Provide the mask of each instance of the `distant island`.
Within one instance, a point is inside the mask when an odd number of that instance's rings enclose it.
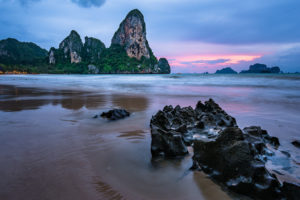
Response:
[[[253,65],[251,65],[249,66],[249,70],[244,70],[239,73],[280,73],[281,71],[279,67],[278,66],[272,67],[270,68],[266,66],[268,65],[257,63]]]
[[[270,73],[274,74],[283,73],[280,68],[281,67],[275,66],[270,68],[265,65],[266,64],[255,63],[257,64],[250,65],[248,70],[243,70],[239,73],[241,74],[252,73]],[[237,72],[231,68],[230,67],[226,67],[216,71],[215,74],[236,74],[239,72]]]
[[[238,73],[231,68],[229,67],[227,67],[220,70],[218,70],[214,73],[217,74],[236,74]]]
[[[166,58],[157,59],[154,55],[150,47],[146,37],[146,27],[143,15],[139,10],[135,9],[128,13],[126,17],[122,22],[112,38],[110,47],[106,48],[103,42],[98,39],[91,37],[85,37],[84,44],[79,34],[74,30],[60,43],[58,48],[51,47],[49,51],[46,50],[31,42],[20,42],[16,39],[10,38],[0,41],[0,73],[46,73],[63,74],[67,73],[84,74],[90,73],[95,74],[103,73],[108,74],[129,73],[168,74],[171,72],[169,63]]]

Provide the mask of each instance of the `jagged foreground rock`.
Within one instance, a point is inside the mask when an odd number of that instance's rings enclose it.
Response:
[[[174,157],[188,154],[187,146],[192,145],[194,150],[192,169],[202,170],[209,175],[215,180],[232,191],[241,194],[246,195],[255,199],[298,199],[300,195],[299,177],[291,183],[287,181],[283,182],[276,176],[277,174],[284,175],[285,171],[276,172],[266,166],[270,160],[277,161],[291,162],[290,155],[281,153],[277,149],[280,144],[278,138],[269,136],[267,131],[255,126],[247,127],[242,130],[236,125],[236,120],[219,107],[220,106],[211,99],[203,104],[199,101],[194,109],[191,107],[179,107],[165,106],[162,111],[158,111],[156,115],[152,117],[150,125],[152,138],[151,147],[152,156]],[[298,166],[289,166],[290,168]]]

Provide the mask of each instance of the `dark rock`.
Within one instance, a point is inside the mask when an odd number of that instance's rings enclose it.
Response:
[[[253,142],[255,140],[263,140],[264,143],[268,143],[272,145],[276,148],[280,145],[279,139],[276,137],[269,136],[266,130],[262,130],[261,127],[256,126],[252,126],[250,127],[246,127],[242,130],[246,133],[244,134],[249,134],[247,135],[249,140],[249,141]],[[248,137],[253,137],[251,138]]]
[[[127,111],[123,109],[114,109],[112,110],[111,110],[107,112],[103,112],[101,115],[101,117],[108,118],[106,119],[112,120],[116,120],[124,118],[130,116],[130,113]]]
[[[250,65],[249,70],[250,71],[254,73],[260,73],[266,71],[267,71],[268,68],[267,67],[265,64],[261,64],[257,63],[253,65]]]
[[[278,171],[276,168],[271,171],[266,167],[267,160],[273,160],[277,166],[282,162],[287,163],[282,167],[289,170],[291,167],[290,163],[291,155],[282,151],[278,154],[276,153],[277,149],[280,144],[278,138],[270,136],[267,131],[258,126],[254,126],[246,127],[242,130],[238,127],[234,118],[229,115],[217,104],[211,98],[203,104],[200,100],[194,109],[191,107],[165,106],[163,110],[158,112],[152,118],[150,123],[152,140],[151,145],[151,152],[153,157],[161,156],[170,157],[183,156],[188,154],[187,147],[191,145],[194,150],[192,170],[202,170],[209,175],[216,181],[227,187],[231,191],[257,199],[297,199],[299,196],[299,187],[297,184],[287,183],[282,184],[273,173],[284,175],[284,171]]]
[[[231,68],[229,67],[227,67],[220,70],[218,70],[214,73],[217,74],[236,74],[238,73]]]
[[[153,127],[151,131],[152,135],[151,150],[152,155],[155,156],[162,156],[171,157],[182,156],[188,154],[188,151],[186,146],[183,140],[183,138],[181,134],[175,131],[166,132],[156,127]]]
[[[293,145],[299,148],[300,148],[300,141],[299,140],[295,140],[291,142]]]
[[[94,119],[99,117],[97,116],[99,115],[97,115],[93,116]]]
[[[276,148],[280,145],[279,139],[276,137],[272,137],[268,135],[265,137],[266,140]]]
[[[187,146],[192,145],[193,141],[193,131],[200,131],[199,134],[204,134],[211,137],[215,134],[213,133],[208,133],[211,127],[216,127],[219,129],[223,129],[227,127],[235,127],[236,125],[235,119],[230,116],[224,111],[211,99],[203,104],[199,101],[195,109],[191,107],[183,107],[177,106],[174,108],[171,106],[165,106],[162,111],[158,111],[155,116],[152,117],[150,125],[151,129],[152,142],[151,147],[151,151],[153,156],[161,155],[168,156],[181,156],[187,154]],[[172,147],[174,149],[169,150],[168,147]]]
[[[270,73],[280,73],[280,68],[277,66],[273,67],[270,68]]]
[[[211,140],[194,140],[194,154],[193,158],[194,162],[198,162],[198,166],[206,166],[202,168],[206,173],[210,174],[213,178],[225,184],[232,191],[255,198],[262,198],[268,196],[268,198],[272,198],[280,196],[279,192],[280,185],[279,181],[270,174],[265,167],[265,163],[259,159],[258,155],[263,154],[266,147],[261,136],[261,129],[259,128],[250,127],[247,129],[252,135],[247,135],[248,133],[243,132],[237,127],[229,127],[220,132],[216,138]],[[255,137],[257,141],[253,143],[246,139],[250,137]]]
[[[166,58],[160,58],[157,65],[158,69],[155,70],[159,73],[168,74],[171,72],[170,66]]]
[[[257,64],[251,65],[249,66],[249,70],[244,70],[239,73],[280,73],[280,68],[277,66],[269,68],[268,69],[267,65],[263,64],[255,63]]]
[[[288,200],[298,200],[300,196],[300,186],[299,184],[295,184],[286,182],[284,182],[282,187],[282,191],[284,192],[286,197],[287,197]]]

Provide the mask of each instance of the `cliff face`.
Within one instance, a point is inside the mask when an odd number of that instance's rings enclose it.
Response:
[[[32,43],[21,43],[13,39],[8,39],[5,41],[0,41],[0,64],[12,63],[21,64],[30,64],[35,73],[41,72],[46,73],[134,73],[170,73],[170,67],[167,59],[162,58],[158,61],[154,55],[148,43],[146,36],[146,27],[142,13],[136,9],[129,12],[113,36],[110,48],[105,48],[105,44],[98,39],[86,36],[83,44],[80,36],[76,31],[72,30],[68,36],[60,43],[58,48],[51,47],[49,51],[44,50]]]
[[[68,37],[65,38],[59,45],[59,49],[63,51],[64,57],[65,59],[70,60],[71,63],[78,63],[82,61],[81,52],[82,54],[83,44],[79,35],[76,31],[72,30]]]
[[[104,43],[97,39],[92,37],[85,37],[85,41],[83,49],[83,54],[84,60],[89,62],[94,63],[98,61],[99,61],[101,53],[104,51],[105,47]]]
[[[95,38],[89,37],[85,37],[85,43],[83,44],[81,40],[80,36],[76,31],[72,30],[70,34],[59,44],[59,48],[57,50],[53,47],[50,49],[48,54],[49,58],[49,64],[70,63],[76,63],[87,62],[88,64],[93,63],[95,63],[99,61],[101,53],[105,49],[105,45],[99,40]]]
[[[49,51],[49,64],[55,64],[56,63],[55,52],[56,51],[54,47],[51,47]]]
[[[139,60],[144,56],[145,58],[149,59],[151,55],[152,52],[148,44],[148,42],[146,38],[146,28],[143,15],[142,14],[139,10],[135,9],[128,13],[126,17],[121,23],[118,30],[115,33],[112,39],[112,45],[115,44],[119,45],[125,48],[126,51],[128,56],[132,58],[133,57]]]

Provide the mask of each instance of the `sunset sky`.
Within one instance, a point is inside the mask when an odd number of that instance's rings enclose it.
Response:
[[[144,14],[147,31],[147,37],[154,54],[158,57],[167,57],[172,67],[172,72],[214,72],[218,69],[229,66],[238,71],[245,69],[251,64],[258,62],[267,64],[271,67],[277,65],[281,67],[283,71],[288,72],[300,71],[300,1],[296,0],[225,0],[126,0],[0,0],[0,39],[12,37],[22,41],[31,41],[48,50],[51,46],[58,47],[59,43],[67,36],[72,29],[76,30],[82,37],[87,36],[95,37],[103,41],[108,48],[111,38],[122,20],[130,10],[137,8]]]

